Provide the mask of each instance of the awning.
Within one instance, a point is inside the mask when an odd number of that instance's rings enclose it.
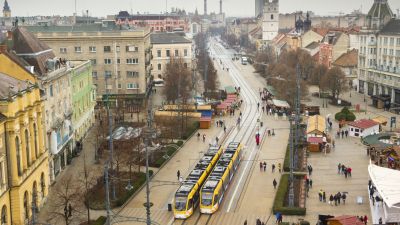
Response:
[[[277,106],[275,107],[286,108],[290,108],[290,106],[287,101],[274,99],[272,101],[273,105]]]
[[[387,168],[381,167],[371,164],[368,167],[369,174],[371,179],[375,186],[379,194],[382,198],[389,208],[400,208],[400,171]]]
[[[323,138],[321,137],[309,137],[307,140],[307,142],[312,143],[323,143]]]
[[[386,125],[388,121],[389,120],[385,117],[383,116],[379,116],[372,119],[372,120],[382,125],[386,126]]]

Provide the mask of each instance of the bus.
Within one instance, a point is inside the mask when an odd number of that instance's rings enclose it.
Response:
[[[242,155],[242,146],[240,142],[231,142],[228,146],[223,154],[218,161],[214,169],[202,187],[200,193],[200,212],[204,214],[212,214],[217,211],[223,199],[225,193],[228,188],[231,181],[241,161]]]
[[[206,179],[213,169],[223,152],[222,146],[211,146],[198,163],[178,189],[175,194],[173,202],[173,207],[174,217],[177,219],[186,219],[192,215],[195,209],[198,205],[200,200],[200,191],[201,187]]]

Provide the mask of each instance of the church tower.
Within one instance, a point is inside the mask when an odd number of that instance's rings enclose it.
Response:
[[[266,0],[264,5],[262,26],[263,36],[262,34],[263,41],[270,41],[278,35],[279,27],[279,0]]]
[[[388,22],[393,18],[394,18],[394,15],[389,5],[387,0],[374,0],[374,3],[367,15],[367,25],[369,29],[377,30],[382,28]]]
[[[5,0],[3,8],[3,17],[8,18],[12,17],[11,16],[11,11],[9,6],[7,0]]]

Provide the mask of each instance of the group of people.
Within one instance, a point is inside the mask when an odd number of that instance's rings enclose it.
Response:
[[[368,219],[367,215],[363,215],[365,216],[357,216],[358,219],[366,225],[368,221]],[[382,218],[379,219],[379,224],[382,224]]]
[[[349,131],[346,129],[344,129],[340,128],[337,132],[336,136],[338,137],[336,138],[341,138],[339,137],[343,138],[346,137],[347,138],[349,134]]]
[[[266,172],[267,163],[265,161],[263,162],[260,161],[259,165],[260,167],[260,171],[262,172]],[[282,167],[281,163],[278,163],[278,166],[277,164],[278,170],[280,174],[282,171]],[[274,164],[272,164],[271,167],[271,172],[274,173],[276,168],[276,165]]]
[[[341,202],[342,202],[344,206],[347,196],[345,192],[341,193],[342,192],[337,192],[336,194],[332,194],[329,196],[328,203],[329,205],[333,205],[334,204],[336,206],[341,204]],[[327,197],[326,192],[321,189],[320,190],[318,193],[319,201],[325,203],[327,199]]]
[[[378,206],[380,201],[381,203],[383,200],[384,199],[380,198],[378,194],[374,194],[376,193],[376,188],[373,184],[372,186],[372,182],[370,179],[368,185],[369,191],[369,196],[371,200],[373,205],[375,206],[375,202],[376,202]]]
[[[344,164],[340,163],[339,163],[337,167],[338,168],[337,172],[338,170],[338,174],[344,175],[346,179],[347,178],[352,176],[352,168],[350,167],[346,167]]]

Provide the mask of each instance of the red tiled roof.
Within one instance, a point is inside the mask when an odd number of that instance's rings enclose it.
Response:
[[[366,119],[362,119],[357,121],[351,122],[347,125],[363,129],[366,129],[377,125],[380,124],[372,120]]]
[[[337,221],[341,223],[343,225],[364,225],[364,223],[359,220],[356,216],[344,215],[342,216],[335,217],[333,218],[329,218],[328,221]]]
[[[334,65],[342,67],[357,67],[358,63],[358,51],[355,49],[354,49],[350,51],[342,54],[333,64]]]

